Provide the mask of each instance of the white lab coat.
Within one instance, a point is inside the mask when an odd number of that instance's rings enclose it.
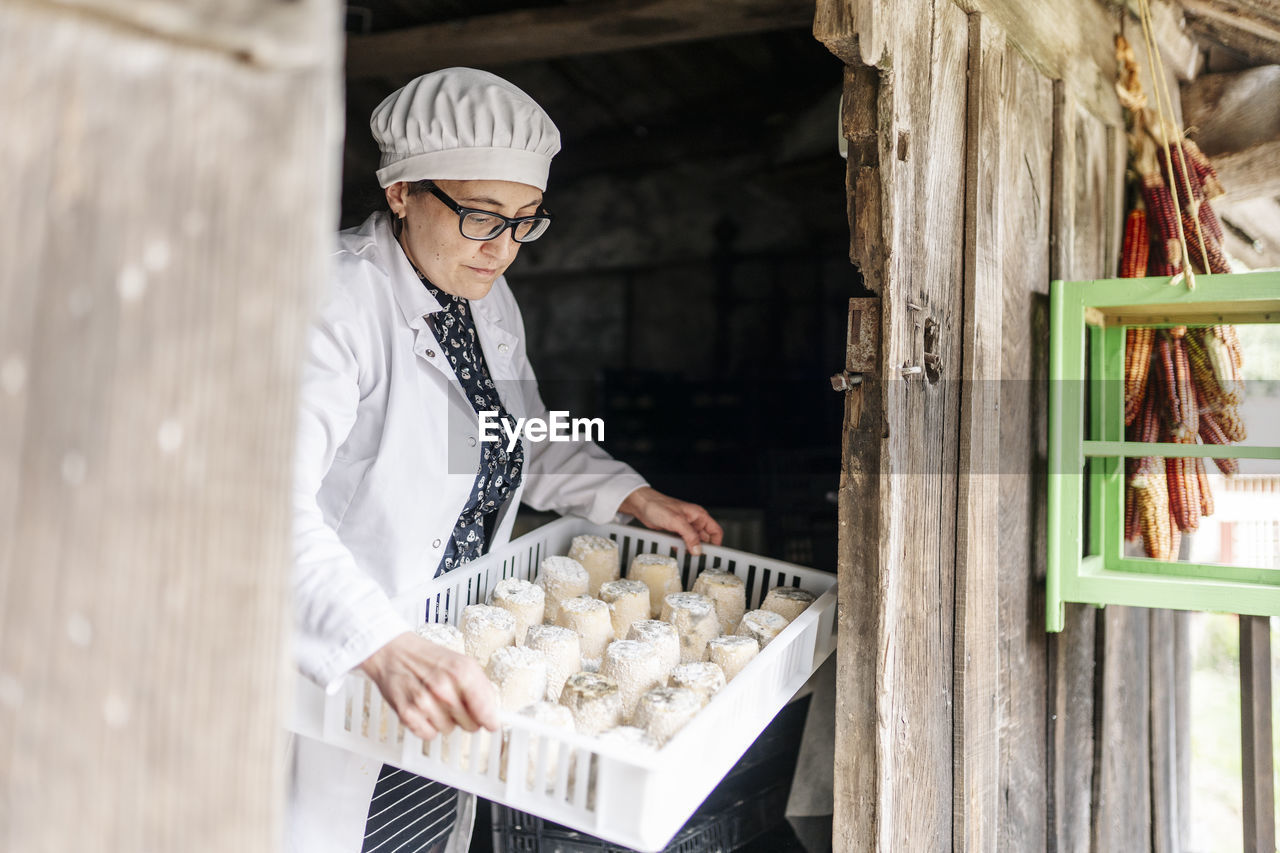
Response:
[[[346,673],[409,626],[389,606],[390,597],[431,577],[474,483],[480,455],[477,418],[425,317],[441,308],[425,288],[393,236],[389,216],[382,212],[340,235],[333,282],[311,334],[303,376],[293,495],[294,539],[295,652],[301,673],[332,690]],[[380,764],[299,736],[292,743],[288,849],[313,853],[356,853]],[[500,515],[491,547],[508,542],[518,503],[582,516],[598,523],[612,521],[624,497],[646,483],[640,475],[590,442],[526,442],[522,483]],[[507,282],[500,277],[486,297],[470,302],[484,356],[505,407],[516,417],[547,417],[526,352],[521,315]],[[458,828],[448,850],[466,850],[474,804],[469,796],[460,804]]]

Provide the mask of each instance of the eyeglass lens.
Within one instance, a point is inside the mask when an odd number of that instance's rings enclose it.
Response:
[[[478,240],[486,240],[495,238],[510,225],[510,221],[501,217],[472,211],[465,214],[461,220],[461,229],[464,236]],[[535,217],[522,220],[514,224],[513,235],[516,242],[529,242],[536,239],[544,233],[550,223],[550,219],[545,217]]]

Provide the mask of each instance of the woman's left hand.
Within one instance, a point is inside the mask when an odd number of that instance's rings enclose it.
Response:
[[[669,531],[680,536],[691,554],[701,556],[701,542],[707,542],[716,546],[722,543],[723,529],[702,506],[673,498],[645,485],[630,493],[620,506],[618,511],[633,516],[650,529]]]

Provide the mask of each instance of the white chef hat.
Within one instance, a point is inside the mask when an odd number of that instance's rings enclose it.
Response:
[[[382,188],[396,182],[432,179],[473,180],[505,180],[531,185],[545,191],[551,158],[560,150],[559,132],[544,110],[526,93],[500,77],[481,70],[457,67],[421,75],[386,98],[372,113],[369,125],[381,151],[380,167],[376,173]]]

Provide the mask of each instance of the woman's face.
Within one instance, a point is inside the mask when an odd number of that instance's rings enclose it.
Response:
[[[408,194],[408,184],[400,182],[386,188],[387,200],[394,215],[404,217],[400,240],[408,257],[433,284],[447,293],[470,299],[480,299],[488,293],[494,282],[514,260],[520,248],[509,228],[493,240],[477,241],[466,238],[459,232],[459,215],[431,193]],[[530,185],[500,180],[455,181],[440,180],[433,182],[461,206],[493,212],[512,218],[535,215],[541,205],[542,191]]]

